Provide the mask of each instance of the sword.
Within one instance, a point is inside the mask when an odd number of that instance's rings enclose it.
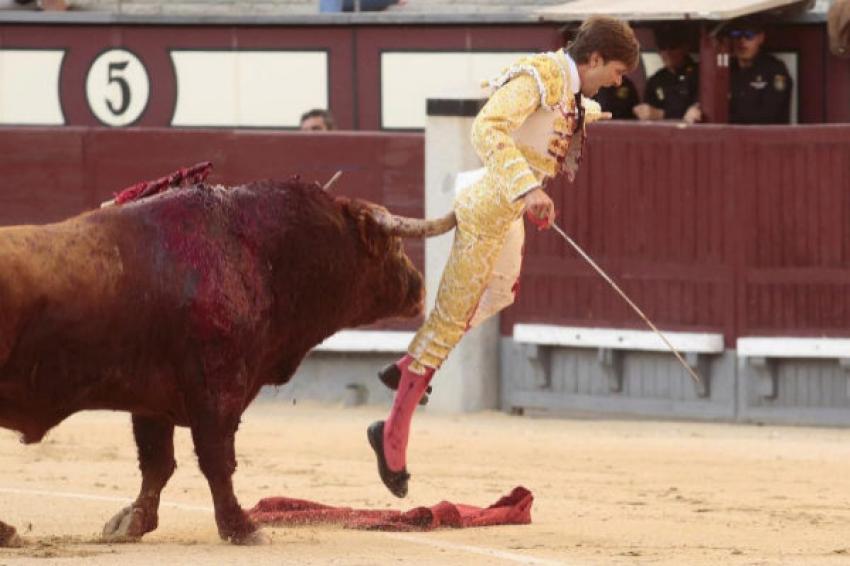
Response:
[[[629,305],[663,341],[684,367],[697,385],[702,385],[702,381],[700,377],[686,362],[681,355],[663,334],[640,309],[620,288],[594,261],[581,247],[556,224],[552,222],[551,227],[585,259],[594,269]]]

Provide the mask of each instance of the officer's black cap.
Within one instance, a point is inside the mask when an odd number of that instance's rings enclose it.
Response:
[[[738,18],[729,22],[724,27],[724,35],[733,35],[737,33],[750,31],[749,32],[759,33],[764,31],[764,24],[762,19],[755,16],[749,16]]]

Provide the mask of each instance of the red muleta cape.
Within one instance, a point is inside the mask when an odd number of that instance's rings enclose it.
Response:
[[[490,506],[485,508],[443,501],[431,507],[417,507],[408,511],[355,509],[346,507],[335,507],[304,500],[281,497],[264,498],[248,512],[249,517],[257,523],[278,526],[329,524],[340,525],[346,528],[394,531],[426,531],[444,527],[463,528],[499,525],[531,524],[532,493],[524,487],[519,486]]]

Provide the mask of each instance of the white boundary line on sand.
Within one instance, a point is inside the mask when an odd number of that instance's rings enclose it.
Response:
[[[469,553],[482,555],[522,564],[529,564],[537,566],[564,566],[564,562],[542,559],[531,556],[488,548],[455,543],[427,538],[421,538],[414,535],[389,532],[382,532],[383,536],[407,542],[439,548],[457,550]],[[54,497],[62,497],[72,499],[126,503],[132,503],[132,498],[57,491],[22,488],[0,487],[0,493]],[[159,505],[187,511],[213,513],[213,508],[209,506],[187,504],[165,501],[161,501]]]
[[[123,503],[133,503],[134,499],[126,497],[88,494],[19,488],[14,488],[0,487],[0,493],[5,493],[29,495],[46,496],[52,497],[55,496],[73,499],[116,502]],[[213,508],[209,506],[205,506],[185,504],[161,501],[159,505],[189,511],[198,511],[213,514]]]
[[[565,566],[566,563],[559,561],[538,558],[521,554],[483,547],[473,546],[426,538],[421,538],[417,536],[409,534],[391,533],[384,533],[387,537],[407,542],[439,548],[464,551],[469,553],[482,555],[517,563],[544,566]]]

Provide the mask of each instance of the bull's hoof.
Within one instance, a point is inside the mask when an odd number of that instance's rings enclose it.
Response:
[[[401,369],[394,362],[377,373],[381,382],[388,388],[395,391],[398,389],[401,377]],[[432,386],[429,385],[419,402],[420,405],[426,405],[429,400],[429,395],[432,391]]]
[[[106,523],[102,531],[101,539],[106,542],[138,542],[145,533],[155,529],[156,525],[150,526],[146,524],[145,517],[145,513],[142,508],[131,505],[121,510]]]
[[[229,538],[230,542],[234,544],[248,546],[257,546],[269,544],[271,543],[271,537],[263,531],[259,529],[239,536],[234,535]]]
[[[381,479],[390,492],[397,497],[402,498],[406,496],[408,491],[408,481],[410,477],[405,468],[399,471],[394,471],[390,469],[386,461],[383,448],[383,439],[384,421],[377,421],[367,428],[367,435],[369,442],[377,457],[379,474]]]
[[[0,547],[7,548],[15,548],[23,546],[24,542],[16,532],[15,528],[1,521],[0,522]]]

